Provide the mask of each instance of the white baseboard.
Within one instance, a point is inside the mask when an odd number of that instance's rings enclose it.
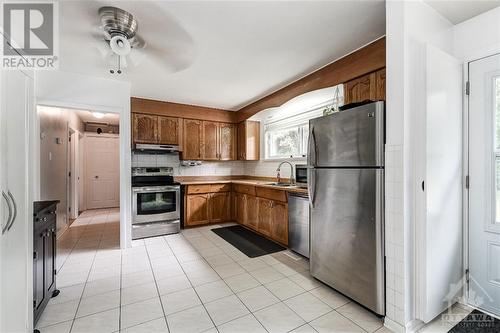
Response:
[[[393,332],[398,333],[406,333],[406,330],[404,326],[396,322],[389,318],[385,317],[384,320],[384,326]]]

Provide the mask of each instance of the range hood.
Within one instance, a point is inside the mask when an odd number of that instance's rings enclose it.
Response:
[[[178,145],[173,145],[141,144],[136,144],[135,147],[134,152],[139,153],[143,152],[144,153],[152,153],[163,154],[176,153],[180,150]]]

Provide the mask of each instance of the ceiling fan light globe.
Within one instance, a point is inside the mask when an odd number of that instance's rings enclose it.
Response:
[[[129,54],[131,50],[131,46],[130,43],[126,37],[120,35],[116,35],[111,38],[111,39],[109,43],[111,48],[114,53],[120,56],[125,56]]]

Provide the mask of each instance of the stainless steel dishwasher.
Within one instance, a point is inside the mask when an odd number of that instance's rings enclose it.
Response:
[[[309,201],[308,196],[294,193],[289,193],[288,200],[289,231],[289,248],[305,257],[309,258],[310,240],[310,214]]]

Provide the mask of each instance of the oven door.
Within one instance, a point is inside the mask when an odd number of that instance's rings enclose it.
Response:
[[[163,221],[178,220],[180,217],[180,186],[148,186],[144,187],[133,188],[133,200],[132,211],[133,215],[132,222],[133,224],[146,223],[158,221]]]

